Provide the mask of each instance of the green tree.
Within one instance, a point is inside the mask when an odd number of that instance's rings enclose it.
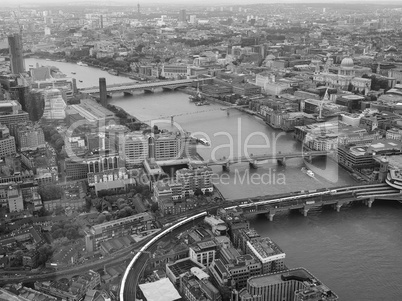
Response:
[[[38,192],[41,196],[43,201],[47,201],[60,199],[63,195],[64,193],[62,188],[61,187],[51,183],[49,184],[39,186],[38,191]]]
[[[52,233],[52,238],[55,239],[61,238],[64,237],[64,233],[63,229],[60,229],[60,228],[56,230]]]
[[[50,245],[46,244],[38,248],[38,255],[39,253],[38,259],[37,261],[39,266],[41,266],[45,264],[51,257],[53,254],[53,249]]]
[[[90,212],[92,205],[92,200],[90,196],[86,196],[88,197],[85,197],[85,208],[86,212]]]
[[[158,205],[159,204],[155,202],[155,204],[154,202],[151,206],[151,211],[154,212],[155,212],[159,209]]]
[[[199,188],[198,188],[194,191],[194,195],[198,197],[199,196],[203,195],[203,193],[201,189]]]
[[[106,216],[103,214],[99,214],[96,221],[97,224],[101,224],[106,220]]]
[[[134,211],[130,206],[126,206],[125,208],[124,206],[125,213],[126,211],[126,216],[131,216],[134,212]]]
[[[127,212],[124,210],[119,210],[117,214],[118,218],[123,218],[127,216]]]

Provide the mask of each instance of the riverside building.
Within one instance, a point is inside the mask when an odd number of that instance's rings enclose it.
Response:
[[[238,301],[302,301],[306,300],[313,301],[337,301],[339,297],[304,268],[298,268],[281,272],[256,276],[249,278],[247,282],[247,287],[238,292],[236,292],[233,300]]]

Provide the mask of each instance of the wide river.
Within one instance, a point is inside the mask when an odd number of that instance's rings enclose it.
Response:
[[[258,216],[251,220],[252,226],[263,236],[269,236],[280,245],[287,255],[286,263],[290,267],[305,267],[337,293],[341,300],[354,300],[371,301],[386,300],[393,301],[402,300],[402,211],[402,205],[396,202],[376,201],[371,209],[359,204],[343,207],[340,213],[328,208],[309,212],[307,218],[297,213],[276,215],[273,222],[269,222],[264,216]],[[183,129],[199,137],[204,137],[211,142],[211,147],[200,146],[198,152],[205,159],[276,153],[280,151],[283,153],[301,150],[300,143],[294,140],[292,134],[273,130],[260,119],[231,109],[229,117],[221,105],[196,106],[188,101],[188,95],[178,92],[163,92],[158,90],[152,94],[137,93],[132,96],[114,95],[110,102],[121,107],[141,120],[162,128]],[[215,184],[226,198],[234,198],[255,196],[321,188],[351,185],[355,183],[346,172],[331,160],[315,159],[308,167],[314,171],[316,177],[312,178],[300,171],[307,164],[301,159],[288,159],[285,166],[278,166],[277,162],[266,162],[256,169],[251,170],[246,162],[232,165],[229,173],[225,172],[218,166],[213,167]],[[73,64],[32,59],[26,59],[26,65],[53,65],[69,76],[76,77],[78,87],[97,86],[99,77],[105,77],[108,84],[130,82],[130,79],[114,76],[98,69],[78,66]],[[173,114],[175,123],[172,127],[169,119]]]

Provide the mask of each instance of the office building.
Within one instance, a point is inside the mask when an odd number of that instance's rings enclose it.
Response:
[[[359,127],[354,127],[339,121],[333,122],[317,123],[304,126],[295,126],[295,136],[298,140],[303,142],[304,146],[313,150],[323,151],[336,150],[339,145],[343,145],[351,143],[363,145],[361,144],[371,143],[379,134],[368,132],[365,128]]]
[[[185,78],[189,75],[189,66],[185,65],[162,65],[161,75],[162,77],[174,79]]]
[[[207,191],[212,193],[213,189],[213,185],[211,180],[212,172],[212,168],[205,166],[203,167],[194,168],[190,169],[185,168],[176,171],[176,181],[183,185],[183,192],[187,195],[193,195],[196,190],[199,189],[204,193]]]
[[[210,274],[212,275],[212,279],[211,279],[214,284],[219,287],[225,287],[231,285],[231,276],[229,271],[226,266],[222,261],[221,259],[217,259],[213,261],[209,267]]]
[[[196,243],[189,248],[189,257],[195,261],[207,267],[215,260],[216,255],[217,251],[217,247],[216,243],[212,240],[207,240],[209,241],[205,241]]]
[[[152,135],[149,139],[149,157],[154,159],[157,161],[161,161],[172,160],[182,158],[187,154],[187,141],[189,137],[185,134],[177,133],[163,133]]]
[[[254,240],[247,241],[246,248],[247,253],[252,254],[262,265],[262,270],[261,270],[263,274],[268,273],[279,271],[285,269],[284,261],[285,257],[285,253],[268,237],[258,238]]]
[[[15,138],[12,136],[10,136],[10,132],[8,128],[0,123],[0,158],[1,158],[16,154],[16,149]]]
[[[262,264],[255,258],[249,254],[243,255],[238,255],[228,263],[225,266],[229,273],[229,276],[231,280],[231,284],[237,289],[241,289],[245,287],[249,278],[253,276],[260,275],[262,272]],[[227,253],[229,251],[233,251],[233,249],[223,250],[223,253]]]
[[[122,148],[123,148],[123,159],[127,167],[132,167],[142,165],[144,161],[148,158],[149,152],[148,140],[142,133],[138,132],[130,132],[125,135]]]
[[[11,72],[14,74],[18,74],[23,73],[25,72],[25,68],[23,54],[23,47],[22,36],[19,34],[15,34],[8,37],[9,50],[11,66]]]
[[[233,300],[240,301],[302,301],[306,300],[313,301],[334,301],[338,300],[338,296],[306,270],[302,268],[298,268],[281,272],[256,276],[249,278],[247,282],[247,287],[238,292],[236,292]]]
[[[51,120],[64,120],[66,116],[65,111],[65,110],[67,106],[62,96],[61,90],[57,89],[48,89],[43,92],[44,94],[44,101],[45,105],[44,109],[43,118]]]
[[[88,232],[86,232],[85,240],[86,242],[86,251],[91,252],[98,250],[101,243],[110,239],[134,234],[138,231],[150,229],[154,219],[152,215],[147,212],[146,212],[115,220],[92,226]]]
[[[2,184],[0,187],[0,206],[8,208],[10,212],[18,212],[24,210],[24,206],[22,194],[21,190],[16,184],[12,184],[8,183],[6,184]]]
[[[67,181],[76,180],[86,179],[89,171],[88,166],[88,165],[83,159],[79,158],[77,160],[72,158],[66,158],[64,161],[64,168],[66,176]]]
[[[222,296],[216,287],[208,280],[209,276],[204,272],[200,269],[195,267],[190,270],[192,271],[187,273],[181,277],[181,282],[180,289],[186,300],[191,301],[218,301],[222,300]]]
[[[42,128],[38,125],[28,124],[23,125],[19,125],[18,128],[16,137],[17,139],[17,145],[20,151],[35,150],[39,148],[44,148],[46,144],[45,141],[44,134]]]
[[[179,14],[178,21],[180,22],[184,22],[188,21],[186,19],[186,11],[185,9],[181,9],[179,12]]]
[[[90,186],[94,186],[98,183],[102,183],[111,182],[119,180],[124,180],[128,179],[128,175],[127,170],[125,167],[120,167],[122,168],[110,169],[95,173],[93,172],[88,173],[88,185]]]
[[[99,84],[100,100],[100,104],[105,107],[106,107],[107,103],[107,94],[106,79],[104,78],[99,78]]]
[[[67,107],[66,112],[67,122],[69,126],[81,121],[85,121],[85,126],[91,126],[95,127],[107,125],[109,121],[115,121],[115,114],[101,105],[95,101],[91,99],[81,99],[80,104],[70,105]]]
[[[62,91],[63,96],[67,99],[71,99],[73,95],[76,91],[76,82],[74,78],[68,77],[57,69],[52,68],[48,66],[41,66],[43,67],[30,68],[31,75],[32,81],[31,85],[33,89],[58,89]]]
[[[10,133],[13,135],[15,134],[10,126],[18,124],[23,124],[29,121],[29,117],[27,113],[22,110],[21,106],[17,101],[13,100],[2,100],[4,101],[0,101],[0,122],[1,124],[6,126],[10,129]]]

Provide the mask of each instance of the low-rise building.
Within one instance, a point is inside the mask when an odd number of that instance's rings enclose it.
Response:
[[[217,247],[216,243],[212,240],[208,240],[208,241],[199,242],[192,245],[189,249],[189,257],[203,265],[208,267],[215,259],[217,251]]]
[[[120,237],[133,234],[140,230],[150,230],[154,217],[147,212],[146,212],[115,220],[92,226],[89,231],[86,232],[85,240],[86,242],[86,251],[91,252],[98,250],[101,243],[108,240],[112,238]]]
[[[77,301],[81,300],[85,295],[87,291],[96,288],[100,283],[100,277],[99,273],[89,270],[89,271],[78,276],[78,278],[74,280],[68,282],[58,281],[34,282],[35,289],[45,293],[67,301]]]

